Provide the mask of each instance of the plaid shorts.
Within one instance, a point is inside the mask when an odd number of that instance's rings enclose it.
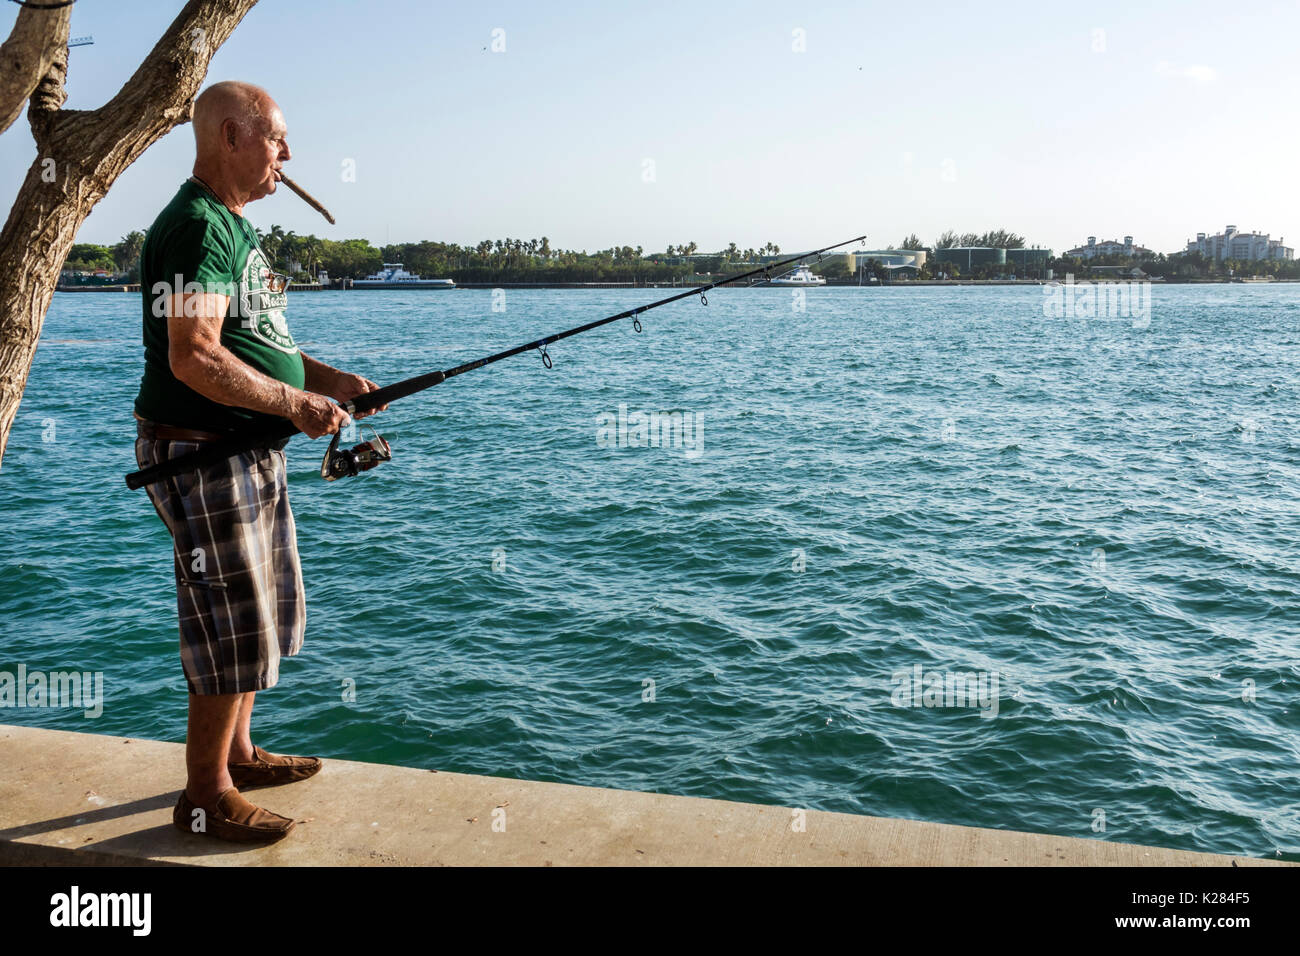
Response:
[[[284,451],[259,448],[197,471],[191,471],[145,486],[157,512],[173,537],[182,666],[190,693],[200,695],[240,693],[270,688],[277,683],[280,657],[298,654],[304,639],[305,606],[294,522],[288,499]],[[135,448],[141,469],[200,448],[199,442],[137,438]]]

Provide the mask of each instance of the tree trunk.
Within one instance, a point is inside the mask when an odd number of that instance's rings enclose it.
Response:
[[[67,62],[67,24],[63,25],[61,45],[32,96],[28,115],[38,152],[0,234],[0,462],[4,453],[59,273],[82,223],[119,175],[146,150],[175,126],[190,120],[193,100],[203,81],[211,58],[257,0],[190,0],[138,69],[113,99],[95,111],[62,110]]]

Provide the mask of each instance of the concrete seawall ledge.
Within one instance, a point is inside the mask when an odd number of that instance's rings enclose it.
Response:
[[[802,831],[795,830],[793,809],[707,799],[460,774],[330,759],[317,777],[293,785],[249,791],[252,802],[301,821],[285,840],[267,847],[230,844],[176,831],[170,817],[184,779],[184,748],[180,744],[0,724],[0,865],[287,865],[291,866],[476,865],[1129,865],[1182,866],[1277,865],[1275,861],[1146,847],[1093,840],[807,810]]]

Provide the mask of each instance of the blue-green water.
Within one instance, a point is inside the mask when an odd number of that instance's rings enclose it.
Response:
[[[291,489],[309,601],[307,644],[258,703],[254,731],[268,749],[477,773],[666,792],[1300,860],[1297,764],[1300,494],[1300,286],[1155,288],[1150,325],[1044,318],[1039,288],[816,289],[798,313],[787,290],[724,290],[647,314],[640,336],[626,322],[552,346],[553,371],[531,353],[455,379],[375,417],[393,441],[396,461],[364,476],[328,485],[315,477],[325,442],[290,445]],[[70,710],[0,710],[0,721],[181,741],[185,718],[169,540],[143,492],[127,492],[121,475],[134,468],[131,407],[141,368],[137,296],[56,295],[0,476],[0,669],[103,671],[107,701],[98,720]],[[382,382],[442,367],[657,297],[653,290],[510,292],[498,313],[489,292],[325,293],[292,297],[290,321],[306,352]],[[691,448],[606,447],[597,426],[620,407],[694,415],[701,441]],[[997,675],[997,708],[900,706],[894,674]]]

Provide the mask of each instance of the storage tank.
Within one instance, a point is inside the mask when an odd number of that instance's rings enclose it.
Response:
[[[1052,255],[1051,249],[1028,248],[1006,249],[1006,261],[1021,270],[1029,269],[1036,270],[1041,270]]]
[[[1007,250],[1002,248],[980,247],[969,247],[971,269],[989,265],[1005,265],[1007,261]]]
[[[951,247],[934,251],[935,261],[953,263],[965,274],[986,265],[1005,265],[1007,260],[1007,250],[999,248],[981,247]]]

